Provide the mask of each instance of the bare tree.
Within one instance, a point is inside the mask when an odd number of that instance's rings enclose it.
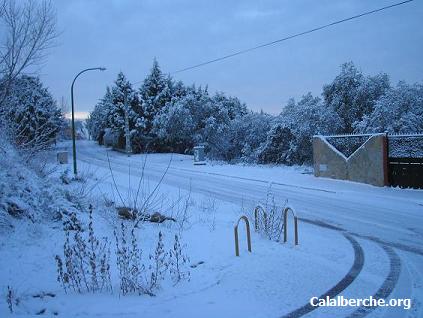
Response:
[[[39,1],[31,0],[22,1],[10,0],[0,0],[0,31],[3,34],[0,39],[0,84],[1,89],[0,96],[0,105],[3,103],[9,92],[12,81],[25,71],[32,67],[41,65],[45,60],[48,50],[53,46],[58,35],[57,30],[56,13],[54,8],[50,1],[44,0]]]

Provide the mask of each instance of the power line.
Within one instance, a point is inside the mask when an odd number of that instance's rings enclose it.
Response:
[[[173,72],[170,74],[175,74],[187,71],[193,69],[201,67],[206,65],[220,61],[255,50],[289,40],[298,37],[318,31],[338,24],[356,19],[398,6],[414,1],[415,0],[407,0],[401,2],[369,11],[350,17],[327,24],[305,31],[298,33],[276,40],[249,48],[232,53],[212,60],[207,61],[191,66]]]

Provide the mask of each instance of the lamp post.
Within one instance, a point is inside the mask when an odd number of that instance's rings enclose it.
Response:
[[[81,71],[77,74],[73,80],[71,87],[71,100],[72,120],[72,137],[73,157],[73,166],[74,174],[76,177],[77,173],[76,152],[75,128],[74,113],[74,96],[73,92],[74,84],[77,78],[84,72],[96,70],[104,71],[107,69],[104,67],[97,67],[93,68],[88,68]]]

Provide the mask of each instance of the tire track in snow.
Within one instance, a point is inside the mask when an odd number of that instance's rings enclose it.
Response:
[[[390,261],[390,270],[388,275],[382,285],[373,296],[373,298],[378,299],[383,299],[386,301],[387,299],[393,291],[398,281],[401,269],[401,263],[400,259],[398,255],[392,248],[385,245],[378,244],[383,248],[387,255]],[[347,317],[348,318],[359,318],[364,317],[379,307],[376,306],[362,306]]]
[[[373,236],[356,233],[347,230],[339,226],[334,225],[321,221],[304,218],[301,218],[302,221],[326,228],[339,231],[348,239],[353,246],[355,255],[354,263],[347,275],[336,285],[320,297],[335,297],[349,286],[357,277],[361,271],[364,263],[364,253],[360,245],[352,237],[352,236],[372,241],[380,245],[384,250],[388,256],[390,263],[390,271],[387,277],[381,286],[373,296],[375,299],[387,299],[393,291],[399,279],[401,268],[401,260],[392,248],[396,248],[419,255],[423,255],[423,250],[415,247],[412,247],[398,243],[384,241],[379,238]],[[282,317],[300,317],[318,308],[307,304]],[[350,318],[364,317],[374,311],[377,307],[360,307],[348,316]],[[204,174],[217,177],[227,177],[246,181],[263,182],[260,180],[241,177],[228,176],[223,174],[205,172]],[[361,249],[362,259],[361,268],[356,266],[356,272],[353,271],[354,266],[357,262],[357,247]],[[199,175],[196,171],[190,171],[189,169],[177,168],[172,170],[186,171],[194,174]],[[96,161],[104,163],[104,158],[97,157]],[[230,199],[236,193],[226,193]],[[303,187],[293,187],[296,188],[302,188],[305,190],[311,190],[311,188]],[[120,165],[124,163],[117,160],[116,164]],[[273,182],[273,184],[284,186],[286,184],[280,184]],[[154,168],[160,168],[154,165]],[[313,189],[318,191],[322,189]],[[357,245],[353,244],[354,240]],[[175,174],[179,178],[180,176]]]
[[[412,278],[411,284],[412,292],[410,297],[412,306],[411,306],[409,315],[406,317],[410,318],[414,318],[423,317],[423,272],[421,262],[417,263],[415,258],[410,255],[402,253],[401,256],[404,266],[408,273],[410,278]]]
[[[354,262],[348,273],[335,286],[330,289],[325,293],[319,296],[318,298],[324,298],[328,297],[333,298],[339,294],[344,290],[357,278],[361,271],[363,267],[364,263],[364,252],[360,244],[349,234],[343,233],[344,237],[350,242],[354,250]],[[307,304],[281,317],[284,318],[297,318],[309,313],[314,310],[318,309],[318,306],[315,307],[308,303]]]
[[[369,235],[365,235],[353,232],[343,228],[339,226],[333,225],[320,220],[314,220],[302,217],[298,219],[304,222],[325,228],[343,232],[345,232],[353,236],[363,239],[375,242],[382,246],[387,246],[415,254],[423,256],[423,249],[418,248],[399,243],[386,241],[376,237]]]

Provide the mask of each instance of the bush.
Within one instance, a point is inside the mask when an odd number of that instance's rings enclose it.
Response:
[[[63,259],[58,255],[55,256],[58,275],[57,279],[61,284],[65,291],[72,290],[77,293],[92,292],[100,292],[104,290],[112,291],[110,275],[110,245],[106,237],[100,240],[95,235],[93,225],[92,207],[90,205],[89,212],[88,236],[85,236],[81,227],[75,225],[76,216],[74,215],[71,219],[64,222],[65,240],[63,248]],[[72,236],[70,232],[74,232]]]
[[[49,91],[42,84],[39,78],[24,75],[13,81],[10,90],[0,108],[0,115],[8,127],[7,132],[11,135],[11,139],[19,149],[25,150],[32,153],[47,149],[50,145],[54,143],[58,134],[64,123],[62,115],[55,101]],[[0,87],[0,93],[4,88]]]
[[[258,151],[258,159],[260,163],[266,163],[293,164],[294,162],[293,158],[295,153],[296,148],[295,143],[295,137],[292,132],[290,128],[281,123],[277,123],[277,124],[273,126],[268,135],[266,140],[260,147]]]

